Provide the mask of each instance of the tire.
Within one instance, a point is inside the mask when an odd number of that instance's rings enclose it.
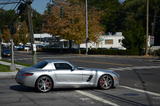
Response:
[[[98,83],[98,87],[101,89],[105,89],[105,90],[109,89],[113,87],[114,83],[112,76],[108,75],[104,74],[106,75],[102,75],[99,79]]]
[[[35,86],[36,84],[36,89],[41,92],[45,92],[43,93],[50,91],[53,87],[53,82],[51,78],[47,76],[42,76],[38,78],[38,81],[37,79]]]

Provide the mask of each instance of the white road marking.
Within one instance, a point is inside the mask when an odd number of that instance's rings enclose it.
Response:
[[[145,93],[156,96],[160,96],[160,94],[158,93],[153,92],[140,89],[130,87],[126,86],[118,86],[120,87],[132,90],[143,93]]]
[[[141,69],[153,69],[160,68],[160,66],[136,66],[132,67],[125,67],[113,68],[109,68],[109,70],[121,71],[130,70],[138,69],[136,70]]]
[[[88,97],[101,102],[107,104],[111,105],[112,106],[120,106],[117,104],[112,102],[99,97],[87,92],[82,91],[78,90],[75,91],[80,94]]]

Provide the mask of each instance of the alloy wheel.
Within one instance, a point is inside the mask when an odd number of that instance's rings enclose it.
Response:
[[[105,75],[101,76],[99,80],[98,85],[101,89],[108,89],[112,87],[113,87],[113,82],[114,84],[112,77],[109,75]]]
[[[43,76],[41,77],[37,80],[36,85],[37,89],[41,92],[47,92],[51,90],[53,85],[51,78],[50,78],[47,76]]]

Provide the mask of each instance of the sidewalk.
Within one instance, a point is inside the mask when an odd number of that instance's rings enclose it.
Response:
[[[0,72],[0,78],[15,78],[16,73],[18,72],[16,71],[12,72]],[[12,63],[1,61],[0,60],[0,64],[10,66],[11,64]],[[21,69],[25,67],[26,66],[15,64],[16,65],[16,69]]]

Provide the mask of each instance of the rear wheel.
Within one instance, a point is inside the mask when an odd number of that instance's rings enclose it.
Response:
[[[113,78],[109,75],[104,75],[100,77],[98,83],[99,88],[104,89],[108,89],[112,88],[114,83]]]
[[[47,92],[51,90],[53,86],[53,83],[51,78],[47,76],[41,76],[41,78],[40,76],[36,82],[36,87],[38,91],[43,92]]]

